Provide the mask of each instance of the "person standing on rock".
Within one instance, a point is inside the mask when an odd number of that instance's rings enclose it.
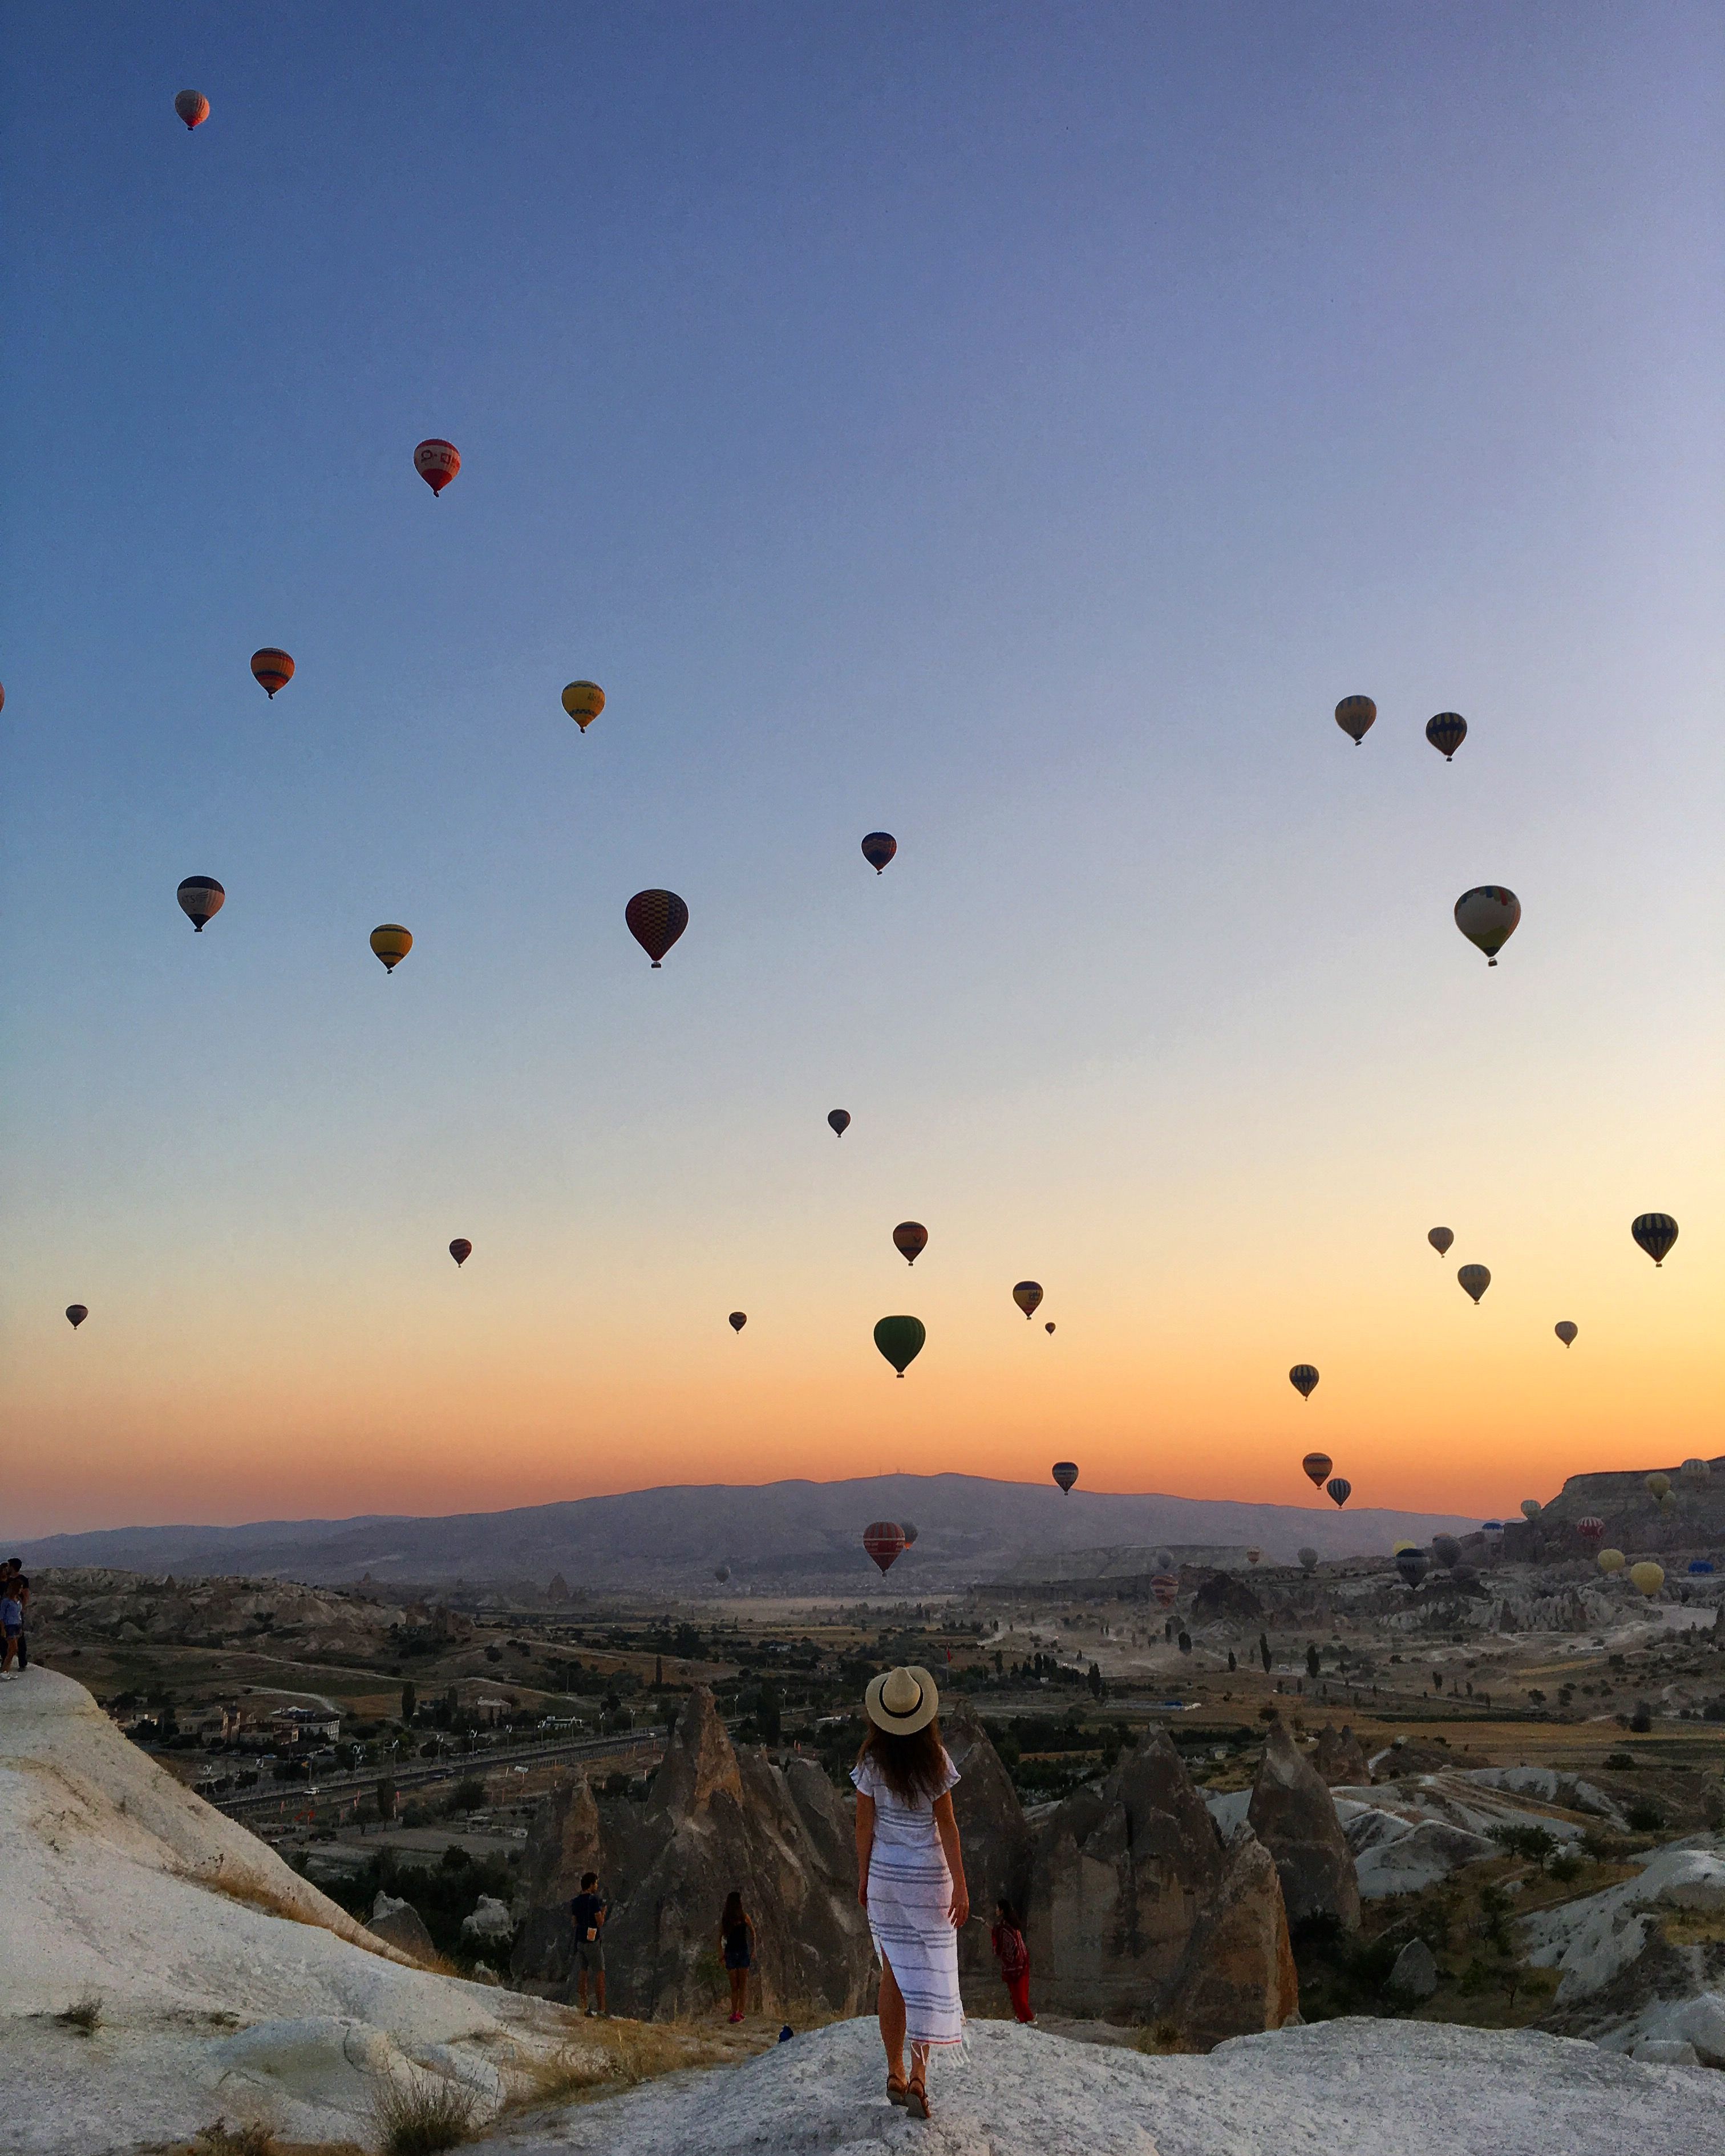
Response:
[[[755,1928],[746,1911],[740,1892],[733,1892],[727,1897],[721,1916],[720,1932],[721,1956],[729,1979],[732,2010],[728,2019],[734,2025],[745,2020],[749,1975],[754,1957]]]
[[[23,1626],[23,1607],[19,1597],[19,1576],[14,1575],[0,1584],[0,1677],[10,1681],[17,1674],[13,1666],[18,1656]]]
[[[878,2016],[887,2061],[887,2097],[925,2121],[932,2116],[926,2087],[929,2050],[962,2042],[963,2019],[957,1972],[957,1933],[969,1919],[969,1903],[951,1792],[960,1778],[940,1738],[937,1688],[927,1669],[899,1667],[875,1678],[865,1689],[865,1709],[870,1726],[851,1777],[857,1789],[858,1893],[881,1965]],[[904,2075],[904,2049],[909,2040],[911,2071]]]
[[[1006,1984],[1015,2020],[1021,2024],[1034,2024],[1035,2018],[1029,1996],[1029,1958],[1019,1919],[1011,1904],[1003,1897],[996,1902],[996,1921],[991,1931],[991,1943]]]
[[[576,1948],[578,2010],[603,2016],[606,2014],[606,1980],[603,1932],[608,1913],[608,1904],[599,1892],[598,1874],[590,1871],[582,1876],[581,1890],[571,1902],[571,1914]],[[589,2005],[588,1995],[589,1974],[593,1979],[595,2004]]]

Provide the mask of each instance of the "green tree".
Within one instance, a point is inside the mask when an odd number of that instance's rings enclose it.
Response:
[[[1315,1681],[1319,1676],[1321,1669],[1320,1650],[1315,1643],[1310,1643],[1306,1651],[1306,1667],[1308,1676]]]
[[[763,1681],[760,1687],[755,1717],[764,1743],[774,1747],[780,1743],[782,1735],[782,1704],[776,1689],[768,1682]]]
[[[1271,1672],[1273,1658],[1270,1645],[1266,1634],[1260,1634],[1259,1646],[1263,1671],[1266,1676]]]
[[[411,1724],[417,1712],[417,1695],[415,1685],[409,1681],[403,1685],[401,1695],[401,1719],[403,1724]]]
[[[385,1775],[379,1778],[375,1792],[375,1801],[377,1817],[380,1822],[388,1823],[394,1818],[396,1807],[396,1789],[393,1777]]]
[[[1098,1663],[1093,1661],[1089,1666],[1087,1681],[1089,1689],[1093,1697],[1099,1701],[1105,1697],[1106,1687]]]

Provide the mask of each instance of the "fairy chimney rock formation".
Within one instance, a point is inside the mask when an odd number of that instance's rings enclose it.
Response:
[[[1313,1762],[1316,1772],[1329,1789],[1368,1787],[1372,1779],[1365,1752],[1348,1724],[1339,1727],[1327,1722],[1319,1730]]]
[[[1032,1861],[1028,1936],[1038,1999],[1052,2010],[1131,2024],[1173,2024],[1191,2041],[1206,2043],[1281,2026],[1297,2008],[1297,1989],[1276,1865],[1247,1833],[1226,1847],[1165,1732],[1153,1727],[1102,1781],[1075,1792],[1039,1823]]]
[[[758,1959],[751,1984],[751,2007],[779,2019],[811,2010],[842,2016],[860,2011],[870,1987],[871,1951],[865,1919],[855,1900],[854,1834],[839,1795],[813,1762],[793,1761],[783,1771],[758,1748],[734,1748],[708,1689],[696,1687],[679,1717],[647,1800],[591,1795],[583,1781],[546,1807],[529,1848],[528,1914],[511,1966],[516,1977],[541,1984],[566,1979],[569,1968],[568,1905],[583,1870],[596,1870],[611,1907],[605,1933],[608,2003],[614,2011],[643,2020],[703,2017],[716,2005],[725,1984],[716,1952],[720,1915],[727,1895],[739,1892],[757,1927]]]
[[[1248,1807],[1248,1824],[1274,1859],[1289,1922],[1296,1924],[1312,1917],[1332,1916],[1347,1931],[1358,1928],[1362,1908],[1354,1859],[1343,1835],[1328,1785],[1298,1748],[1286,1727],[1279,1719],[1270,1724],[1265,1751]]]

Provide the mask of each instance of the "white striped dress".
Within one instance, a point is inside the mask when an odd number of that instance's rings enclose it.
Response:
[[[957,1972],[957,1936],[951,1920],[952,1883],[933,1815],[932,1797],[908,1806],[891,1791],[872,1757],[865,1757],[850,1774],[858,1790],[875,1802],[874,1834],[867,1883],[867,1915],[876,1953],[891,1968],[906,2005],[907,2040],[919,2046],[951,2046],[962,2042],[963,2020]],[[944,1770],[936,1797],[952,1789],[961,1776],[944,1753]]]

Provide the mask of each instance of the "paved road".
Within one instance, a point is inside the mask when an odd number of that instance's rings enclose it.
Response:
[[[398,1793],[435,1782],[489,1774],[499,1768],[594,1757],[655,1755],[664,1748],[665,1732],[653,1731],[555,1739],[467,1753],[449,1752],[434,1759],[408,1758],[393,1765],[318,1774],[314,1782],[260,1783],[254,1788],[209,1799],[215,1808],[238,1820],[261,1811],[295,1807],[373,1790],[382,1777],[392,1779]]]

